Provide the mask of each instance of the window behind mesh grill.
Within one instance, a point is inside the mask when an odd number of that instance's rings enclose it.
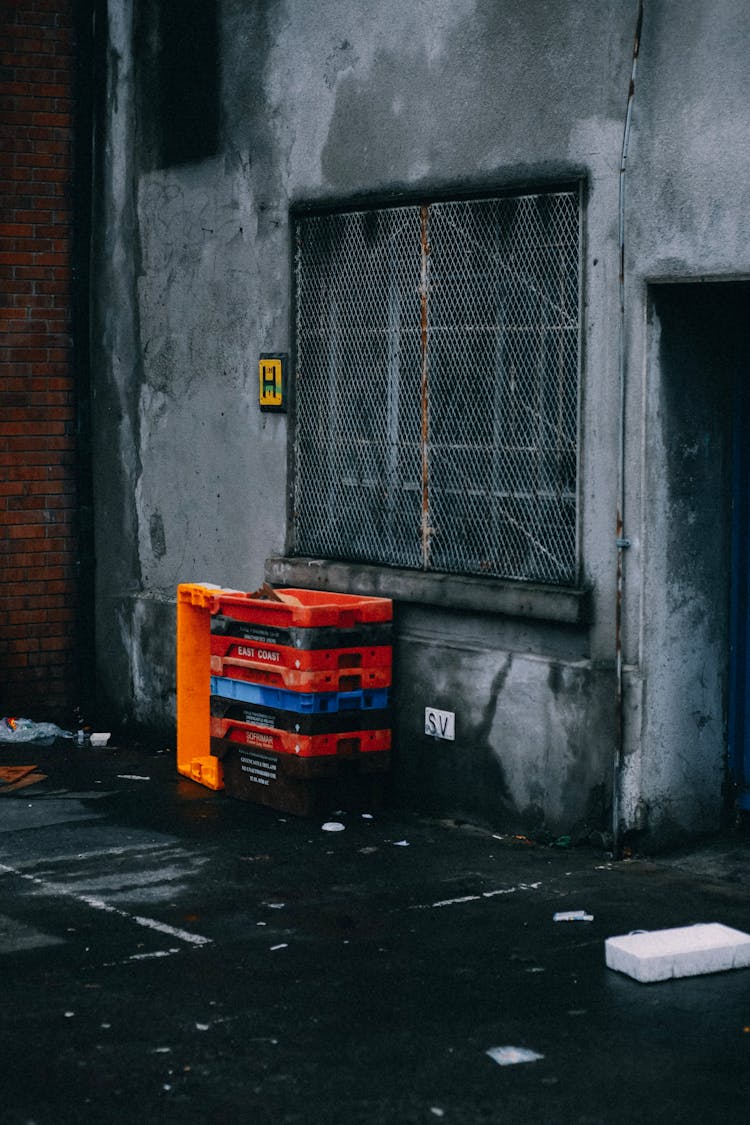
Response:
[[[296,316],[296,405],[293,534],[297,554],[421,569],[560,583],[574,583],[577,569],[577,465],[580,286],[580,204],[577,190],[298,217],[295,224]]]

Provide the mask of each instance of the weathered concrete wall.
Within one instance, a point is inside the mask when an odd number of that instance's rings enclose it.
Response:
[[[715,830],[721,819],[725,787],[728,650],[729,479],[731,388],[741,350],[737,337],[745,333],[744,296],[730,286],[709,284],[750,277],[750,151],[743,139],[747,119],[743,93],[750,78],[750,60],[742,44],[750,29],[750,14],[741,0],[725,0],[709,7],[695,0],[645,4],[626,181],[626,458],[627,474],[626,533],[633,542],[625,563],[623,647],[626,665],[625,751],[621,809],[623,826],[646,844],[666,844],[691,832]],[[689,286],[649,288],[649,283],[691,281]]]
[[[173,598],[177,582],[197,579],[250,589],[262,580],[265,560],[286,548],[287,419],[257,410],[256,367],[260,351],[288,351],[292,342],[289,206],[315,202],[383,201],[582,178],[586,183],[580,476],[582,580],[591,590],[591,620],[575,627],[494,612],[484,619],[434,604],[398,611],[398,788],[429,805],[509,825],[544,821],[561,828],[576,819],[602,816],[610,795],[615,747],[615,516],[618,490],[620,294],[618,284],[620,163],[638,3],[469,0],[384,0],[376,6],[362,0],[227,0],[215,5],[219,126],[214,147],[187,162],[170,158],[152,96],[159,79],[159,4],[110,3],[108,86],[101,138],[95,337],[99,671],[114,717],[155,725],[170,723],[174,708]],[[715,811],[716,740],[700,755],[711,793],[696,814],[685,775],[671,768],[685,744],[685,725],[656,722],[661,708],[691,694],[695,668],[674,688],[668,591],[682,580],[689,559],[674,536],[667,551],[643,535],[644,524],[668,514],[673,503],[660,489],[661,476],[678,472],[663,449],[661,381],[647,372],[646,279],[747,270],[749,153],[741,141],[748,62],[737,27],[750,27],[742,0],[727,0],[709,12],[699,0],[646,4],[626,182],[626,533],[633,543],[626,561],[624,609],[627,793],[622,805],[625,829],[636,823],[641,788],[672,793],[666,817],[689,828],[695,814],[705,825]],[[457,742],[436,745],[421,732],[427,704],[456,711]],[[694,635],[699,644],[723,646],[722,636]],[[649,826],[656,839],[661,796]]]
[[[610,770],[613,739],[612,678],[596,672],[588,658],[588,630],[571,627],[554,632],[538,624],[446,611],[439,613],[419,607],[399,607],[395,702],[399,718],[393,793],[399,800],[437,814],[449,814],[521,832],[543,827],[562,832],[584,822],[591,827],[605,824],[611,800]],[[440,740],[425,734],[425,707],[456,712],[455,742]]]
[[[750,262],[750,150],[744,141],[747,125],[746,91],[750,75],[750,58],[745,48],[750,22],[750,13],[743,0],[724,0],[708,6],[697,0],[664,0],[646,4],[635,97],[628,177],[628,274],[636,294],[642,277],[658,280],[747,275]]]
[[[132,53],[132,4],[110,5],[105,44],[98,49],[106,59],[106,97],[99,109],[98,142],[95,146],[97,181],[94,188],[92,267],[92,437],[96,571],[96,638],[98,675],[106,693],[105,705],[116,706],[115,718],[138,711],[133,688],[132,616],[135,599],[143,595],[137,547],[138,517],[133,500],[141,462],[137,438],[136,405],[143,372],[138,336],[138,315],[135,287],[138,236],[136,210],[134,107],[135,94]]]
[[[149,83],[153,83],[154,23],[138,42],[147,57],[134,59],[138,22],[129,5],[112,5],[104,183],[110,185],[99,227],[108,292],[99,299],[97,381],[100,674],[108,697],[123,716],[154,725],[172,714],[173,636],[170,617],[174,588],[180,580],[204,579],[249,589],[261,579],[265,557],[283,552],[286,521],[286,419],[260,414],[256,406],[255,367],[260,351],[289,349],[290,285],[288,210],[290,203],[367,197],[385,202],[406,191],[440,192],[587,177],[587,353],[597,375],[584,383],[584,483],[612,440],[613,385],[601,375],[612,365],[617,343],[611,325],[617,259],[612,244],[616,182],[614,174],[627,79],[631,20],[610,4],[596,14],[554,3],[508,6],[486,3],[335,3],[224,3],[219,9],[221,136],[219,151],[191,163],[165,163],[148,120]],[[560,653],[561,625],[534,623],[533,653],[524,650],[516,620],[497,615],[483,631],[440,609],[423,609],[416,633],[406,618],[400,628],[398,729],[404,793],[420,791],[429,772],[429,803],[501,820],[525,813],[561,826],[571,817],[586,816],[608,785],[610,747],[612,551],[600,534],[614,503],[610,490],[584,485],[582,500],[585,579],[596,591],[595,623]],[[457,712],[457,740],[435,767],[435,750],[419,733],[425,706],[445,701]],[[485,761],[501,782],[495,787],[470,781]]]

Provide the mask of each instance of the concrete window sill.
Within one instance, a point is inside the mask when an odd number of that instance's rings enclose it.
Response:
[[[266,580],[276,585],[385,597],[401,602],[441,605],[446,608],[543,620],[568,625],[582,625],[590,621],[590,598],[588,590],[509,581],[497,579],[418,571],[314,558],[277,556],[266,559]]]

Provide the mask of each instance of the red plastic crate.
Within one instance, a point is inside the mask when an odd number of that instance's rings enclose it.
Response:
[[[280,588],[274,592],[281,600],[271,600],[251,594],[198,584],[182,584],[178,589],[178,599],[208,610],[211,615],[220,614],[241,621],[287,628],[294,626],[310,627],[333,626],[340,628],[351,628],[361,623],[392,621],[392,601],[388,599],[292,588]]]
[[[270,667],[302,671],[324,671],[328,670],[392,668],[392,646],[386,645],[330,648],[309,650],[274,644],[255,644],[239,637],[211,634],[211,669],[214,674],[221,674],[219,661],[214,662],[214,658],[224,661],[229,660],[244,663],[262,664]]]
[[[305,670],[292,667],[272,666],[265,662],[235,657],[224,657],[212,654],[210,660],[211,675],[239,680],[255,684],[272,686],[288,691],[321,693],[358,691],[368,689],[381,689],[391,686],[392,672],[390,660],[385,666],[332,668],[317,670]]]
[[[261,749],[303,757],[335,756],[341,758],[353,758],[362,754],[389,751],[391,747],[391,729],[377,730],[359,730],[308,735],[211,716],[210,726],[211,737]]]

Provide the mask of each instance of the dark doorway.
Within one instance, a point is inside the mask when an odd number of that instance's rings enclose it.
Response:
[[[659,695],[658,704],[668,721],[661,725],[663,753],[674,760],[667,771],[671,788],[683,787],[694,807],[708,809],[710,778],[724,777],[728,805],[750,807],[746,784],[750,779],[750,398],[748,361],[750,282],[658,285],[651,288],[651,306],[659,327],[658,365],[660,370],[658,411],[661,448],[647,448],[649,504],[665,518],[652,529],[647,566],[663,574],[662,607],[647,602],[644,619],[658,621],[651,638],[651,658],[658,671],[650,680]]]
[[[736,799],[739,809],[750,810],[750,389],[747,376],[747,362],[744,358],[737,370],[733,399],[732,509],[731,563],[729,706],[728,731],[729,762],[736,790]]]

